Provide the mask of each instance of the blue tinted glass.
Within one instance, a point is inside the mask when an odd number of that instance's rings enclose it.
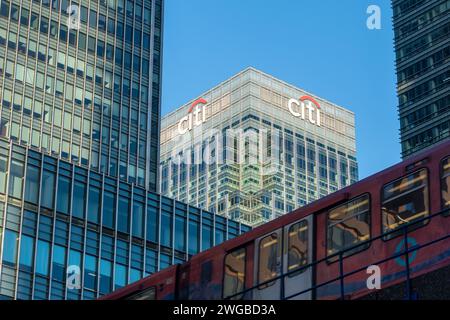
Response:
[[[53,209],[54,204],[55,184],[55,173],[44,170],[42,178],[42,187],[41,202],[41,206],[43,206],[50,209]]]
[[[143,237],[144,229],[144,206],[143,204],[138,202],[134,202],[133,205],[133,218],[132,225],[133,233],[132,231],[133,236],[138,237]]]
[[[97,264],[97,258],[93,256],[89,255],[85,255],[85,264],[84,283],[84,287],[93,290],[97,289],[96,288],[96,284]]]
[[[36,259],[36,273],[41,275],[48,276],[49,274],[49,259],[50,245],[47,241],[38,240],[37,252]]]
[[[89,221],[93,223],[99,223],[99,219],[100,199],[100,191],[97,187],[90,186],[89,190],[89,194],[88,215],[88,221]]]
[[[169,212],[162,211],[161,218],[161,244],[167,247],[172,247],[172,218]]]
[[[111,280],[112,282],[112,264],[110,261],[102,259],[100,263],[100,293],[104,294],[108,293],[112,291]]]
[[[117,289],[125,286],[127,281],[127,276],[126,267],[122,265],[118,264],[116,264],[115,271],[115,287],[116,291]]]
[[[86,187],[85,183],[77,181],[76,181],[74,185],[73,202],[73,216],[83,219],[84,219],[85,215],[86,199]]]
[[[212,234],[212,230],[211,226],[202,225],[202,246],[201,250],[203,251],[208,249],[212,247],[213,238]]]
[[[9,230],[5,230],[4,237],[4,244],[3,248],[7,248],[7,250],[4,250],[3,255],[3,262],[9,264],[15,265],[16,264],[17,254],[17,248],[18,234],[15,232]]]
[[[21,240],[20,261],[20,268],[23,269],[27,270],[31,270],[32,266],[33,266],[34,252],[34,238],[24,235],[22,235]]]
[[[152,207],[148,205],[147,214],[147,240],[154,242],[157,242],[158,236],[158,212],[157,208]]]
[[[185,252],[186,250],[186,219],[182,217],[176,216],[175,223],[175,249],[181,251]]]
[[[137,281],[141,279],[142,277],[142,271],[135,269],[131,269],[130,274],[130,283],[136,282]]]
[[[70,202],[71,185],[71,181],[68,177],[59,176],[58,183],[57,204],[57,210],[62,213],[67,214],[69,214]]]
[[[28,165],[27,169],[27,173],[25,189],[25,201],[27,201],[36,204],[38,203],[39,191],[39,168],[38,168],[34,166]]]
[[[115,194],[105,191],[104,193],[103,214],[103,225],[112,229],[115,227],[114,224],[115,223],[114,219],[116,199]]]
[[[61,282],[63,282],[65,278],[65,268],[66,252],[66,248],[58,245],[55,245],[53,251],[52,277],[57,280]]]
[[[193,221],[189,221],[189,242],[188,240],[189,246],[189,254],[194,254],[198,253],[199,249],[199,226],[198,222]]]
[[[125,233],[129,233],[129,210],[130,212],[129,205],[129,201],[127,198],[123,197],[119,197],[118,219],[118,230]]]

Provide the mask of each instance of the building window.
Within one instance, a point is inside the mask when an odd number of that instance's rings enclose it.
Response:
[[[3,248],[7,248],[7,250],[3,250],[3,260],[2,260],[5,265],[16,266],[17,256],[18,235],[16,232],[6,229],[4,233],[4,239]]]
[[[42,189],[41,198],[41,206],[45,207],[49,209],[53,209],[54,207],[55,182],[55,173],[45,170],[44,170],[42,178],[42,186],[41,191]]]
[[[115,290],[116,290],[125,286],[126,286],[127,282],[127,271],[125,266],[118,264],[116,264],[115,269]]]
[[[104,226],[114,229],[115,225],[115,218],[116,198],[115,194],[111,192],[106,191],[104,192],[103,213],[103,218],[102,222]]]
[[[60,282],[64,282],[65,278],[66,268],[66,248],[58,245],[53,246],[53,252],[52,273],[52,279],[56,280]]]
[[[27,167],[26,179],[25,190],[25,201],[30,202],[36,204],[38,203],[39,195],[39,187],[40,169],[37,167],[30,164],[28,164]]]
[[[152,242],[157,243],[158,241],[159,211],[156,207],[148,206],[147,213],[147,240]]]
[[[118,231],[120,231],[125,233],[129,233],[130,231],[129,227],[130,221],[130,208],[129,199],[125,197],[121,196],[119,197],[118,218]]]
[[[199,229],[199,224],[197,221],[189,220],[189,230],[188,249],[188,253],[192,255],[198,254],[199,250],[199,238],[200,234]],[[190,219],[195,218],[193,219],[197,218],[198,219],[197,217],[192,217],[191,215]]]
[[[82,182],[78,181],[75,181],[74,185],[73,200],[73,216],[83,219],[84,219],[85,215],[86,201],[86,184]]]
[[[84,276],[85,274],[84,283],[84,288],[92,290],[96,290],[97,266],[97,258],[93,256],[89,255],[86,255],[85,257]]]
[[[442,205],[444,209],[450,209],[450,158],[448,158],[443,161],[442,166],[442,184],[441,182],[442,190]]]
[[[175,221],[175,249],[179,251],[185,252],[186,250],[186,218],[180,216],[176,216]]]
[[[141,202],[134,201],[133,204],[133,209],[132,234],[133,236],[143,238],[144,228],[144,206]]]
[[[42,240],[38,240],[36,259],[36,274],[46,276],[50,275],[49,274],[49,263],[50,243]]]
[[[8,161],[7,157],[0,155],[0,193],[2,193],[4,194],[6,190],[6,186],[7,172]]]
[[[245,289],[245,282],[246,252],[245,248],[241,248],[230,253],[226,255],[225,259],[224,272],[223,297],[226,298],[234,295],[241,292]],[[238,299],[242,298],[242,296],[236,296],[232,299]]]
[[[100,286],[99,288],[100,294],[106,294],[111,292],[112,290],[112,264],[110,261],[102,259],[100,262]]]
[[[409,223],[429,215],[428,177],[427,169],[424,169],[399,179],[385,186],[382,191],[382,208],[383,232],[388,232],[397,229],[406,223]],[[390,234],[386,238],[391,238],[396,235]]]
[[[10,174],[9,189],[9,195],[16,198],[21,199],[22,197],[23,177],[24,169],[24,165],[23,163],[13,159],[11,162]]]
[[[93,186],[89,186],[89,192],[88,217],[88,221],[97,224],[99,223],[99,219],[100,201],[100,192],[101,192],[99,188]]]
[[[327,255],[329,256],[354,246],[362,242],[369,240],[370,236],[370,198],[367,194],[350,201],[336,208],[329,211],[327,218]],[[356,252],[366,249],[368,245],[362,245],[347,252],[342,256],[347,256]]]
[[[21,237],[20,254],[20,258],[19,265],[21,270],[24,270],[30,272],[32,271],[34,258],[34,245],[35,239],[31,237],[26,235],[22,235]]]
[[[288,272],[298,269],[308,264],[308,249],[309,245],[308,232],[308,220],[304,220],[289,227],[288,236],[288,263],[287,268]],[[307,271],[304,269],[299,272]]]
[[[71,179],[63,176],[59,176],[58,183],[57,210],[62,213],[67,214],[69,215],[71,195],[70,197],[71,191]]]
[[[161,213],[161,245],[168,247],[172,247],[172,217],[171,213],[163,210]]]

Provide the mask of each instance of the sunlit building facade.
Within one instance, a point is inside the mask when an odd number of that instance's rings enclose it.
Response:
[[[249,68],[205,93],[198,99],[187,104],[162,118],[161,147],[161,193],[170,197],[253,226],[266,222],[322,197],[358,180],[358,168],[356,158],[354,114],[347,110],[321,98],[310,94],[253,68]],[[250,146],[254,138],[255,151]],[[248,161],[253,156],[255,161]]]

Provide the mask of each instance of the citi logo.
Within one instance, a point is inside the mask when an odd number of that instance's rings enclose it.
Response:
[[[288,108],[292,115],[296,117],[300,117],[304,120],[308,120],[312,124],[314,124],[320,127],[321,125],[321,109],[319,104],[313,97],[304,95],[299,100],[295,99],[290,99],[288,103]]]
[[[188,115],[182,118],[178,124],[178,132],[181,136],[195,128],[194,127],[202,125],[206,120],[206,109],[205,109],[207,102],[205,99],[201,98],[195,101],[194,101],[188,111]]]

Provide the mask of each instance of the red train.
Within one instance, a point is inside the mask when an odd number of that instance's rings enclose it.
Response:
[[[188,262],[168,268],[106,296],[101,299],[170,300],[195,300],[242,299],[246,300],[287,299],[355,299],[367,297],[376,292],[401,286],[401,292],[410,298],[413,293],[412,283],[421,277],[450,267],[450,139],[416,156],[251,231],[195,256]],[[378,266],[371,270],[379,271],[381,288],[368,288],[368,268],[372,265]],[[450,299],[450,289],[441,289],[440,295]],[[448,269],[445,278],[448,284]]]

